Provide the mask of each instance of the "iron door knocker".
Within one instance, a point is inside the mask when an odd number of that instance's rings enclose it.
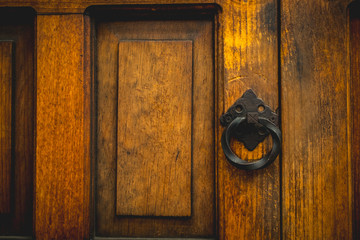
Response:
[[[230,107],[226,113],[221,116],[220,121],[223,126],[226,127],[222,135],[221,142],[224,153],[229,162],[240,169],[249,170],[261,169],[271,164],[279,154],[281,150],[281,132],[278,126],[278,114],[272,111],[269,106],[265,105],[263,101],[257,97],[255,93],[250,89],[249,89]],[[250,162],[244,160],[238,157],[232,150],[230,146],[230,139],[234,138],[244,143],[244,146],[251,151],[255,149],[257,145],[265,139],[270,134],[273,140],[273,145],[270,152],[260,159]]]

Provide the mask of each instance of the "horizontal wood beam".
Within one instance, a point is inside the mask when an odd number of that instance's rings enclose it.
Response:
[[[88,7],[93,6],[119,5],[130,5],[135,4],[142,5],[165,4],[169,4],[169,0],[115,0],[111,1],[97,0],[79,0],[69,1],[65,0],[53,1],[43,1],[21,0],[15,0],[11,1],[7,0],[7,1],[0,1],[0,7],[30,7],[34,9],[39,14],[69,13],[83,13]],[[213,4],[220,1],[214,0],[190,0],[192,1],[184,0],[172,0],[171,4],[185,5],[194,4]]]

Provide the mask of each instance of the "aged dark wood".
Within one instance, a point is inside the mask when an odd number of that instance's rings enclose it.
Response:
[[[360,92],[360,3],[357,2],[350,5],[350,43],[351,65],[351,73],[350,92],[351,98],[350,113],[352,117],[351,121],[352,145],[351,153],[352,158],[352,162],[351,169],[352,167],[353,185],[353,199],[354,203],[353,214],[353,239],[360,239],[360,96],[359,98]]]
[[[30,9],[14,9],[10,8],[4,9],[0,9],[0,45],[2,50],[0,56],[2,60],[0,65],[1,79],[0,89],[1,89],[0,99],[1,118],[0,116],[1,127],[0,136],[1,134],[0,178],[6,178],[6,182],[0,183],[2,189],[6,183],[6,193],[0,192],[0,235],[32,236],[33,188],[33,172],[34,156],[33,144],[34,132],[33,128],[34,120],[34,49],[34,36],[33,32],[34,24],[34,12]]]
[[[89,237],[89,193],[90,189],[89,182],[89,114],[89,85],[88,64],[84,59],[84,47],[89,51],[86,37],[88,33],[86,22],[83,15],[43,15],[37,17],[37,32],[36,36],[37,50],[37,104],[35,186],[35,234],[38,239],[83,239]],[[85,56],[89,57],[88,51]]]
[[[351,173],[349,151],[348,122],[348,90],[350,65],[348,52],[349,36],[347,8],[348,1],[310,1],[284,0],[281,7],[281,108],[283,140],[282,163],[282,187],[283,239],[352,239]]]
[[[0,167],[0,214],[10,213],[11,203],[11,185],[12,145],[12,133],[12,96],[13,74],[13,58],[14,60],[13,51],[13,41],[0,41],[0,111]]]
[[[215,237],[214,138],[214,97],[212,20],[182,21],[152,21],[150,16],[150,20],[134,21],[102,21],[99,17],[96,26],[96,70],[97,97],[96,168],[96,215],[95,232],[96,236],[178,237]],[[118,194],[125,196],[121,191],[128,189],[140,190],[142,186],[136,186],[132,184],[143,184],[152,179],[150,185],[159,191],[147,204],[149,209],[141,210],[144,203],[136,203],[137,210],[132,210],[137,214],[173,215],[173,217],[139,217],[116,216],[116,180],[121,181],[125,180],[131,185],[118,188]],[[181,191],[184,206],[180,206],[177,213],[173,211],[174,206],[168,206],[152,214],[150,204],[165,200],[168,182],[171,178],[183,189],[173,190],[176,195]],[[171,196],[169,204],[176,206],[179,196]],[[189,194],[191,182],[191,202],[185,194]],[[188,216],[192,217],[175,217],[174,214]],[[163,176],[156,176],[154,171],[160,172]],[[147,176],[143,181],[138,174]],[[176,161],[182,162],[182,166],[176,165]],[[129,163],[130,159],[140,164]],[[175,136],[161,136],[168,133]],[[145,45],[150,48],[143,52]],[[132,66],[125,65],[131,60]],[[127,174],[126,178],[117,174]],[[133,171],[134,177],[129,178]],[[126,153],[122,148],[126,146]]]
[[[224,74],[224,90],[219,92],[219,110],[217,119],[247,90],[251,88],[273,109],[278,108],[278,63],[277,54],[278,50],[277,43],[277,1],[230,1],[223,1],[223,11],[219,20],[221,24],[219,39],[220,46],[223,50]],[[225,158],[219,143],[218,150],[218,183],[219,239],[280,239],[280,183],[279,160],[276,160],[270,167],[256,171],[248,171],[240,170],[230,164]],[[234,141],[232,148],[242,159],[259,159],[263,154],[271,149],[271,141],[267,141],[259,145],[254,151],[250,152],[241,144]],[[219,127],[217,136],[219,142],[223,129]],[[220,82],[220,90],[222,82]]]
[[[142,41],[119,41],[118,71],[117,144],[117,190],[116,213],[120,215],[161,216],[191,216],[191,162],[192,81],[192,41]]]

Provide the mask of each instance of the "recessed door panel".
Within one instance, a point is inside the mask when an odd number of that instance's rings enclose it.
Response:
[[[96,156],[95,163],[96,171],[95,235],[105,237],[215,237],[214,154],[214,106],[213,23],[210,18],[198,20],[155,20],[103,21],[100,17],[95,19],[95,41],[96,127]]]
[[[191,119],[192,61],[192,41],[163,41],[119,41],[118,96],[117,149],[117,188],[116,211],[117,215],[154,216],[191,216]]]
[[[33,130],[34,120],[34,36],[33,32],[34,26],[34,13],[31,9],[19,8],[2,8],[0,11],[0,236],[32,236],[33,188],[33,175],[34,155],[33,147],[34,132]]]

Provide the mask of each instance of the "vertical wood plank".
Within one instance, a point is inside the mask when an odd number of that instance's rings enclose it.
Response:
[[[352,156],[352,166],[354,206],[353,213],[353,233],[354,239],[360,239],[360,96],[360,28],[360,3],[358,1],[350,6],[350,37],[351,69],[351,86],[350,90],[351,98],[351,106],[350,110],[352,115],[351,129],[352,135],[352,148],[351,152]]]
[[[117,186],[116,215],[161,216],[191,216],[191,187],[192,125],[192,41],[136,41],[119,41],[118,77],[117,164]]]
[[[349,67],[348,48],[347,1],[313,1],[283,0],[281,8],[281,79],[282,93],[281,104],[283,139],[282,163],[283,239],[352,239],[351,184],[351,178],[350,159],[348,155],[348,149],[349,145],[347,128],[348,118],[348,95]]]
[[[84,59],[84,36],[87,36],[84,26],[84,15],[41,15],[37,17],[37,88],[36,146],[35,189],[35,235],[37,239],[83,239],[88,237],[89,187],[89,158],[88,119],[89,115],[88,102],[88,70],[84,69],[89,64]]]
[[[228,0],[223,2],[223,11],[220,17],[221,24],[219,39],[223,42],[224,82],[224,92],[219,92],[219,97],[224,97],[224,105],[220,105],[217,121],[222,113],[226,111],[247,89],[252,88],[274,111],[278,106],[278,74],[277,19],[277,0],[260,0],[250,1]],[[263,170],[251,171],[239,170],[228,163],[219,144],[218,155],[218,197],[219,219],[219,239],[280,239],[280,210],[279,159],[271,165]],[[264,154],[271,149],[271,140],[259,145],[252,153],[239,144],[232,146],[241,157],[248,159],[259,159]],[[219,140],[223,130],[221,128],[217,134]]]
[[[0,214],[10,213],[11,209],[11,180],[12,150],[12,96],[13,74],[13,68],[12,64],[13,60],[13,41],[1,41],[0,44]]]

